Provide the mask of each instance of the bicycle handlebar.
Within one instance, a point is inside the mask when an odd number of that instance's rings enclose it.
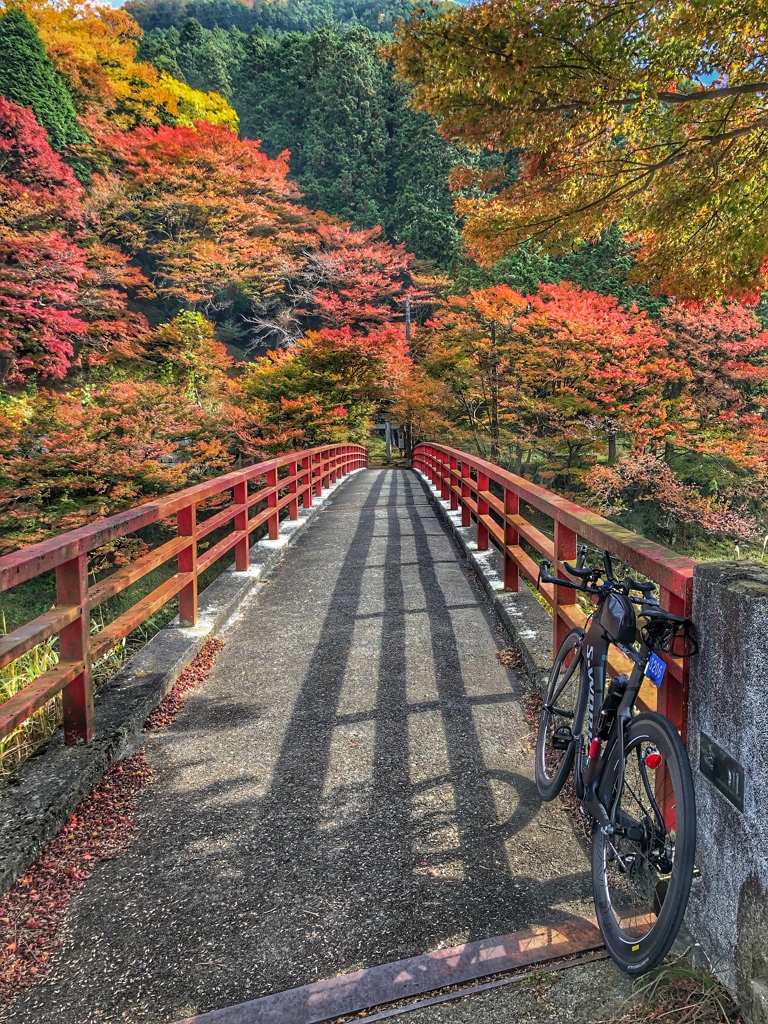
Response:
[[[552,564],[546,559],[540,561],[538,583],[543,582],[596,595],[604,594],[607,583],[629,596],[633,603],[654,605],[654,599],[648,599],[657,586],[652,581],[644,582],[636,581],[629,577],[620,580],[615,576],[610,555],[607,550],[603,550],[603,571],[593,567],[585,567],[584,563],[587,551],[586,545],[582,545],[578,553],[576,566],[563,562],[564,569],[579,581],[578,583],[553,575]],[[641,598],[631,598],[630,590],[642,594]],[[600,586],[596,586],[601,574],[607,582]]]
[[[623,594],[634,604],[639,606],[639,613],[646,621],[644,638],[650,649],[660,649],[670,653],[674,651],[673,643],[679,631],[683,629],[686,642],[693,645],[683,657],[693,656],[698,647],[688,631],[692,624],[689,619],[675,615],[661,608],[657,599],[651,595],[656,585],[650,581],[644,582],[636,581],[627,576],[619,580],[614,574],[610,554],[603,550],[603,570],[584,566],[587,549],[584,544],[578,552],[576,566],[564,562],[563,566],[568,573],[576,578],[577,582],[556,576],[552,571],[552,565],[546,558],[540,562],[538,581],[579,591],[603,598],[609,593]],[[631,590],[640,593],[640,597],[633,596]],[[601,575],[606,581],[598,586]]]

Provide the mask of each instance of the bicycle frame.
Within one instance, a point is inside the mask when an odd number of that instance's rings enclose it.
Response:
[[[632,719],[633,708],[639,694],[649,653],[644,643],[640,652],[609,640],[599,622],[594,617],[590,620],[582,641],[581,686],[588,686],[589,698],[587,707],[578,715],[573,727],[574,742],[577,743],[574,781],[576,793],[586,812],[597,821],[599,826],[609,832],[615,831],[618,824],[615,819],[621,786],[612,805],[609,809],[600,801],[598,790],[609,754],[618,738],[621,762],[619,778],[624,778],[624,727]],[[604,746],[595,735],[596,719],[604,700],[608,649],[612,643],[633,662],[633,669],[610,730],[609,737]],[[587,770],[582,775],[582,764],[585,753],[583,735],[585,712],[588,716],[587,729]]]

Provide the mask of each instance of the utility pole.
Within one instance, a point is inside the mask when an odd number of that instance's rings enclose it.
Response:
[[[386,454],[387,464],[391,463],[392,459],[391,446],[391,425],[388,417],[385,421],[385,434]]]

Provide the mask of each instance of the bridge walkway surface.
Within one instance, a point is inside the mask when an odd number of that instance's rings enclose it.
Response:
[[[340,486],[269,579],[247,600],[222,636],[226,643],[206,681],[188,695],[184,710],[171,726],[141,739],[156,776],[139,798],[130,848],[121,856],[99,865],[73,902],[47,977],[18,999],[6,1019],[14,1024],[120,1022],[162,1024],[344,973],[519,929],[592,916],[588,860],[560,803],[542,805],[535,794],[529,734],[521,702],[527,686],[519,672],[500,665],[495,652],[508,644],[477,580],[472,577],[418,476],[408,470],[366,470]]]

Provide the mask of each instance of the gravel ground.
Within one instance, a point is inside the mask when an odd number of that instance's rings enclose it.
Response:
[[[72,905],[48,977],[23,996],[2,1018],[14,1024],[162,1023],[330,976],[450,945],[592,913],[587,859],[559,805],[541,805],[536,796],[528,731],[518,699],[525,689],[518,671],[500,666],[494,652],[507,644],[477,582],[471,578],[415,475],[404,470],[372,470],[356,476],[334,496],[262,589],[243,607],[207,680],[187,697],[185,708],[170,728],[146,736],[145,749],[157,778],[139,800],[132,846],[125,855],[99,866]]]

